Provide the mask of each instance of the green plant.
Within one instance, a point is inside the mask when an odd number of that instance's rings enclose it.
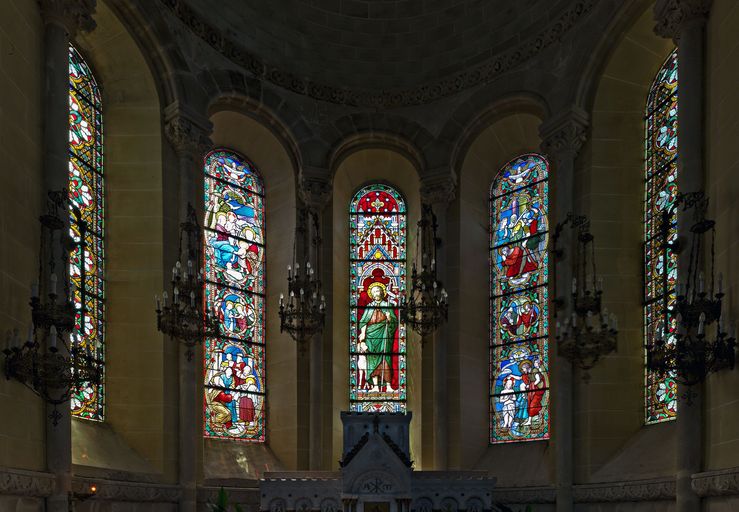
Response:
[[[219,491],[216,499],[216,503],[209,503],[209,510],[212,512],[227,512],[230,510],[237,512],[243,512],[243,510],[238,504],[234,504],[232,508],[230,507],[228,494],[222,486]]]

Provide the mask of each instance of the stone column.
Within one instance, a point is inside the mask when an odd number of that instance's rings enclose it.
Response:
[[[92,18],[96,5],[95,0],[40,0],[39,4],[44,23],[44,55],[43,154],[43,179],[41,207],[46,208],[47,192],[68,189],[69,131],[69,41],[79,31],[92,31],[96,25]],[[54,474],[56,479],[54,491],[47,499],[46,510],[50,512],[67,512],[71,486],[71,416],[69,402],[56,407],[47,406],[46,440],[46,468]],[[65,276],[68,265],[68,253],[57,246],[54,251],[62,256],[55,262],[55,274]],[[60,283],[57,300],[62,303],[68,300],[64,284]],[[60,415],[56,427],[47,416],[56,410]],[[69,219],[62,210],[62,220],[68,225]],[[68,226],[60,230],[62,237],[66,237]],[[42,274],[41,279],[47,282],[50,276]],[[61,245],[61,237],[54,241]]]
[[[449,384],[448,358],[450,338],[448,322],[443,322],[431,336],[433,344],[433,368],[434,386],[433,390],[434,404],[433,412],[434,466],[436,470],[446,470],[449,466]],[[447,233],[447,214],[449,205],[455,196],[455,181],[448,170],[435,173],[422,179],[421,188],[421,205],[430,205],[435,215],[438,226],[437,231],[437,236],[441,243],[436,246],[436,258],[437,278],[444,285],[448,282]],[[423,247],[420,249],[431,257],[434,247]]]
[[[309,418],[308,465],[310,470],[323,470],[323,406],[324,402],[323,385],[324,376],[323,367],[324,339],[331,334],[330,316],[328,312],[332,309],[327,301],[327,318],[322,332],[311,337],[309,351],[309,399],[306,403],[310,404]],[[302,168],[300,176],[300,199],[309,210],[317,215],[319,232],[315,230],[312,219],[308,219],[307,233],[308,237],[304,260],[316,252],[311,243],[315,238],[323,236],[323,227],[330,219],[331,213],[327,208],[330,200],[331,182],[328,170],[315,168]],[[330,301],[328,292],[331,286],[331,275],[327,270],[331,268],[328,260],[331,256],[330,252],[326,254],[322,253],[316,256],[321,260],[312,262],[319,266],[322,291]]]
[[[186,219],[188,203],[193,204],[202,227],[204,206],[203,201],[203,158],[211,146],[210,136],[211,126],[209,121],[177,103],[168,106],[165,110],[165,134],[177,155],[178,194],[177,201],[177,226]],[[202,399],[198,394],[198,380],[202,378],[202,351],[195,346],[195,356],[188,362],[186,355],[186,348],[182,343],[179,348],[179,481],[181,488],[179,510],[185,512],[195,512],[197,507],[197,481],[200,468],[198,446],[201,442],[202,422]],[[186,257],[174,250],[168,252],[168,259],[178,260]],[[188,240],[182,239],[182,250],[186,251]],[[165,271],[165,282],[170,274]]]
[[[551,205],[549,215],[550,234],[556,224],[564,220],[569,212],[574,212],[574,169],[576,157],[586,138],[587,114],[579,109],[573,108],[549,119],[540,126],[542,141],[541,148],[550,160]],[[550,351],[553,364],[551,411],[553,422],[551,434],[555,448],[556,490],[556,512],[571,512],[573,508],[573,367],[568,360],[558,355],[557,348],[552,342]],[[556,295],[551,302],[553,306],[552,317],[558,313],[561,318],[569,309],[569,293],[573,272],[573,231],[567,228],[562,231],[559,242],[564,256],[557,262],[550,260],[550,266],[556,265],[556,282],[550,284],[550,290],[556,290]],[[554,340],[554,332],[550,329],[550,340]],[[555,325],[557,321],[551,320],[550,326]]]
[[[658,0],[654,8],[657,35],[675,40],[678,50],[678,78],[679,82],[678,103],[679,130],[678,135],[678,171],[677,182],[679,191],[685,193],[704,190],[705,183],[704,156],[703,148],[705,139],[704,123],[705,73],[704,59],[705,49],[705,28],[712,1],[708,0]],[[703,390],[700,384],[689,388],[678,386],[678,399],[676,457],[677,476],[676,487],[676,508],[677,512],[700,511],[700,499],[691,486],[691,475],[702,469],[703,439],[702,425],[703,421]],[[690,241],[691,212],[678,211],[678,240],[684,249]],[[688,274],[689,259],[685,250],[678,254],[678,279],[685,279]]]

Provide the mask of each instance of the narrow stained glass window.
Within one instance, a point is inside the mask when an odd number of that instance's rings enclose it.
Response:
[[[256,442],[265,441],[265,237],[264,190],[261,178],[252,164],[233,152],[221,149],[212,152],[205,158],[205,306],[210,310],[215,310],[220,320],[220,337],[205,340],[205,389],[204,408],[206,437],[234,439]]]
[[[398,191],[388,185],[374,184],[360,189],[351,201],[349,214],[350,232],[350,410],[361,411],[401,412],[406,410],[406,338],[405,327],[399,320],[400,295],[405,291],[406,271],[406,209],[404,200]]]
[[[658,72],[649,92],[646,108],[645,159],[644,266],[645,286],[644,327],[645,345],[654,335],[658,329],[664,329],[665,315],[664,307],[673,308],[675,303],[675,287],[677,276],[677,256],[669,250],[665,258],[660,235],[660,226],[663,213],[672,209],[677,195],[677,161],[678,139],[677,101],[678,79],[677,53],[675,49],[669,56]],[[671,376],[661,376],[654,372],[645,369],[645,417],[647,423],[656,423],[674,419],[677,411],[677,384]],[[677,219],[673,209],[669,218],[669,241],[674,242],[677,236],[676,225]],[[673,321],[669,326],[665,337],[668,343],[673,342],[676,326]]]
[[[547,250],[548,228],[548,163],[541,155],[527,154],[514,159],[503,167],[492,185],[490,193],[490,278],[491,288],[490,311],[490,443],[498,443],[549,439],[548,298],[548,255]]]
[[[102,116],[100,91],[91,70],[77,50],[70,45],[69,50],[69,168],[70,229],[72,238],[77,245],[70,255],[70,274],[74,305],[78,311],[73,336],[73,341],[85,351],[89,348],[101,371],[103,378],[98,386],[88,383],[72,391],[71,400],[72,414],[76,417],[100,421],[104,420],[104,305],[104,193]],[[81,247],[83,222],[85,227],[84,240],[86,246],[83,257]],[[80,210],[81,223],[73,212],[73,205]]]

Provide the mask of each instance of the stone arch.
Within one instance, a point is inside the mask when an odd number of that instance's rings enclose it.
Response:
[[[411,512],[433,512],[434,508],[433,501],[431,498],[425,497],[415,499],[411,506]]]
[[[397,152],[411,162],[419,176],[422,175],[425,164],[422,152],[412,142],[401,136],[395,134],[383,132],[364,132],[349,136],[336,145],[329,156],[328,167],[331,176],[333,176],[343,161],[355,152],[365,149],[386,149]]]
[[[294,508],[295,512],[308,512],[313,510],[313,506],[312,501],[308,498],[302,497],[304,498],[299,498],[295,500]]]
[[[465,508],[466,512],[484,512],[484,502],[480,497],[474,496],[467,499],[465,503]]]
[[[286,501],[282,498],[276,498],[271,500],[268,506],[268,512],[287,512],[287,506]]]
[[[441,512],[458,512],[459,505],[456,499],[451,497],[444,497],[440,502],[440,507]]]
[[[401,489],[401,485],[394,474],[381,470],[373,470],[361,474],[348,486],[354,494],[391,494]]]
[[[340,512],[341,508],[336,500],[331,498],[327,498],[322,500],[319,507],[320,512]]]

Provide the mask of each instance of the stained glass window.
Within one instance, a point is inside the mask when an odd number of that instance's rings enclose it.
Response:
[[[70,276],[73,301],[77,310],[75,330],[72,334],[73,341],[84,350],[90,350],[98,364],[104,377],[104,288],[104,190],[101,94],[91,70],[77,50],[69,46],[69,164],[70,234],[77,245],[70,255]],[[73,390],[71,398],[72,414],[80,418],[102,421],[104,417],[104,378],[99,385],[87,384]],[[82,221],[85,225],[84,238],[86,246],[83,256],[81,246]],[[73,212],[73,206],[77,207],[81,213],[81,223]],[[85,304],[84,313],[82,306],[83,296]]]
[[[205,160],[205,306],[220,318],[220,337],[205,339],[205,364],[204,433],[206,437],[235,439],[257,442],[265,441],[265,224],[263,183],[254,166],[242,157],[230,151],[219,149],[208,154]]]
[[[490,310],[490,443],[498,443],[549,439],[548,296],[548,255],[547,250],[548,228],[548,162],[539,154],[525,154],[511,161],[502,168],[492,185],[490,193],[490,279],[491,287]]]
[[[662,213],[671,209],[677,196],[677,160],[678,138],[677,101],[678,79],[677,50],[670,55],[658,72],[649,92],[646,109],[645,159],[644,260],[645,291],[644,324],[645,345],[657,331],[665,329],[664,307],[673,308],[675,303],[675,287],[677,275],[677,256],[669,250],[664,256],[660,234]],[[677,384],[671,376],[661,376],[654,372],[645,369],[645,413],[647,423],[655,423],[674,419],[677,411]],[[670,216],[669,241],[674,242],[677,236],[676,215],[673,211]],[[676,326],[673,320],[664,334],[668,343],[673,342]]]
[[[404,199],[397,190],[385,184],[373,184],[360,189],[352,199],[349,212],[350,232],[350,405],[352,411],[400,412],[406,410],[406,328],[399,320],[400,295],[405,291],[406,271],[406,208]]]

